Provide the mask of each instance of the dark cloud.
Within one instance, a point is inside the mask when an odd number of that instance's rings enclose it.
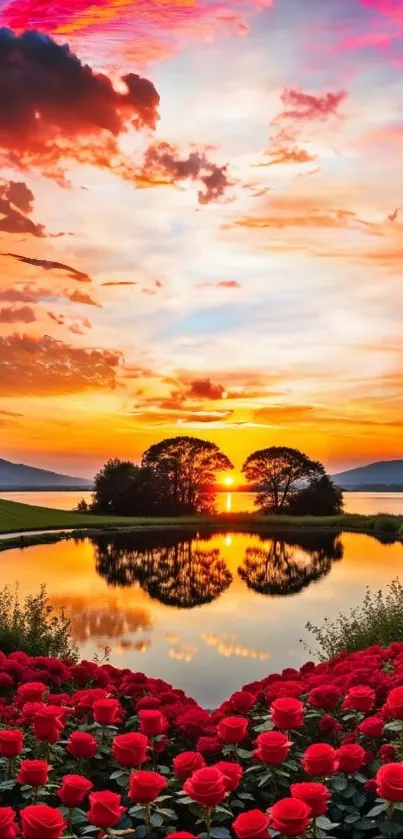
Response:
[[[201,187],[198,193],[199,204],[207,204],[223,197],[230,184],[227,174],[227,166],[220,167],[208,160],[205,152],[195,150],[190,152],[187,157],[181,157],[178,149],[173,145],[166,142],[160,142],[148,147],[144,157],[142,175],[146,184],[176,184],[183,181],[189,180],[200,183]]]
[[[23,263],[42,268],[47,271],[56,270],[60,270],[66,272],[69,278],[82,282],[92,282],[91,278],[87,274],[76,269],[70,266],[60,262],[33,258],[9,252],[7,253],[0,253],[0,256],[7,256],[15,259]]]
[[[19,308],[17,307],[4,307],[0,309],[0,323],[6,324],[17,323],[32,323],[37,319],[34,311],[31,306],[26,305]]]
[[[29,218],[29,214],[33,211],[34,195],[24,182],[11,182],[0,184],[0,216],[0,232],[15,234],[29,234],[41,238],[45,236],[45,229],[44,225],[35,223]]]
[[[111,281],[107,282],[104,282],[100,284],[104,287],[128,286],[133,286],[138,284],[137,282],[131,281]]]
[[[21,382],[23,382],[25,395],[33,394],[41,396],[78,392],[93,389],[113,389],[116,385],[116,372],[121,359],[121,353],[103,349],[78,348],[46,336],[36,338],[15,333],[6,337],[0,337],[0,393],[4,396],[21,395]]]
[[[284,120],[304,120],[308,121],[319,120],[325,120],[332,116],[337,115],[339,105],[347,98],[347,93],[344,89],[336,93],[328,92],[321,96],[306,93],[298,89],[294,89],[290,88],[283,91],[281,98],[282,104],[286,107],[273,122],[278,122]]]
[[[159,95],[150,81],[134,74],[127,74],[120,79],[124,90],[116,90],[107,76],[93,71],[90,66],[82,64],[66,45],[59,45],[52,38],[31,30],[19,36],[4,27],[0,32],[0,146],[23,165],[45,162],[54,163],[64,156],[75,156],[75,147],[80,141],[98,137],[103,133],[116,137],[131,125],[138,129],[145,127],[154,128],[158,117]]]
[[[222,399],[224,394],[226,393],[225,388],[220,384],[215,384],[208,378],[203,379],[197,379],[190,382],[188,393],[189,397],[203,398],[211,400]]]

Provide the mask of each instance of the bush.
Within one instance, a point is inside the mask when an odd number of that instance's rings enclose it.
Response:
[[[374,519],[373,523],[373,527],[374,531],[384,532],[389,533],[398,533],[401,527],[401,520],[397,517],[391,516],[387,514],[378,514]]]
[[[0,836],[17,837],[20,822],[25,839],[83,837],[147,839],[198,839],[268,839],[275,836],[326,839],[382,839],[403,836],[403,687],[403,643],[393,643],[387,649],[376,646],[317,665],[307,662],[299,671],[289,668],[246,686],[209,713],[182,692],[159,679],[87,661],[78,665],[16,653],[7,658],[0,653],[1,726],[0,731],[1,778]]]
[[[388,586],[386,592],[381,591],[373,592],[367,586],[365,598],[361,606],[353,608],[346,614],[340,613],[337,618],[331,621],[326,618],[323,625],[319,627],[308,622],[305,627],[314,637],[319,647],[317,654],[320,660],[325,660],[342,652],[351,652],[364,649],[373,644],[387,645],[395,641],[403,641],[403,584],[396,578]]]
[[[17,651],[22,651],[33,656],[44,656],[65,658],[76,660],[78,656],[78,652],[71,640],[71,623],[62,611],[56,611],[49,602],[45,586],[41,587],[39,593],[27,596],[23,602],[20,598],[17,585],[13,591],[7,586],[0,590],[0,650],[7,654]]]

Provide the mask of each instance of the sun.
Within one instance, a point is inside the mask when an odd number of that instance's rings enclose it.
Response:
[[[224,482],[226,486],[230,486],[233,485],[234,481],[234,480],[233,476],[229,475],[228,475],[224,477]]]

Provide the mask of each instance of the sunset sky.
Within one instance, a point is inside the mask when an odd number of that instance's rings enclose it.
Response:
[[[239,468],[253,449],[279,444],[292,445],[323,461],[331,471],[377,460],[402,457],[403,375],[402,315],[403,217],[403,2],[397,0],[85,0],[0,0],[0,327],[0,393],[1,457],[88,477],[110,456],[137,458],[149,444],[168,435],[189,434],[217,442]]]

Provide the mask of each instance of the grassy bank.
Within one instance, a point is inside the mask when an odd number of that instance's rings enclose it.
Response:
[[[206,528],[230,528],[234,530],[256,529],[321,528],[366,533],[403,540],[403,518],[385,515],[369,516],[347,514],[343,515],[325,517],[265,516],[253,513],[223,514],[212,516],[192,516],[173,518],[160,518],[101,516],[44,508],[0,499],[0,534],[17,533],[29,531],[73,530],[77,531],[149,527],[169,527],[202,526]],[[53,540],[57,534],[49,534],[48,538]]]

